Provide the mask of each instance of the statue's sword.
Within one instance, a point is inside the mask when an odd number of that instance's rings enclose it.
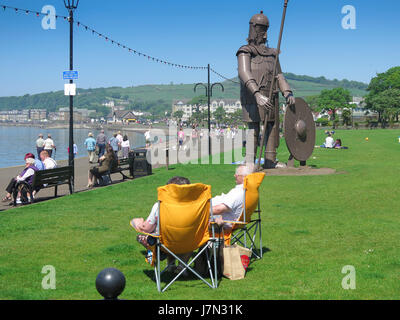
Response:
[[[273,76],[269,93],[269,100],[272,104],[273,88],[274,90],[277,75],[276,72],[278,59],[279,57],[282,38],[287,9],[288,3],[289,0],[285,0],[284,3],[284,7],[283,11],[281,24],[279,37],[277,49],[277,54],[275,58],[273,72]],[[262,138],[260,147],[260,151],[258,159],[257,170],[261,170],[261,157],[263,153],[263,150],[265,142],[267,126],[268,114],[267,110],[266,109],[265,116],[263,125]],[[279,116],[279,113],[278,115],[275,116]]]

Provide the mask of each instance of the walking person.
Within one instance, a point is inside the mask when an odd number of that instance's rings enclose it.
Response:
[[[43,138],[43,134],[40,133],[38,136],[38,139],[36,141],[36,145],[38,158],[40,158],[40,152],[45,149],[44,148],[45,140]]]
[[[56,150],[56,145],[55,147],[54,142],[51,137],[51,134],[48,134],[48,138],[44,141],[44,150],[49,154],[49,158],[50,156],[51,158],[53,149]]]
[[[118,153],[120,145],[119,144],[119,140],[117,138],[117,133],[115,133],[111,139],[110,137],[109,144],[112,148],[114,152],[117,159],[118,159]]]
[[[89,158],[89,163],[93,163],[94,161],[96,145],[96,141],[93,136],[93,133],[89,132],[88,137],[85,141],[84,144],[86,146]]]
[[[130,147],[130,143],[127,135],[124,135],[123,140],[121,144],[122,152],[122,158],[127,159],[129,156]]]
[[[106,145],[107,139],[104,133],[104,130],[101,130],[100,135],[99,133],[96,140],[96,144],[99,150],[98,156],[99,158],[103,156],[105,152]]]

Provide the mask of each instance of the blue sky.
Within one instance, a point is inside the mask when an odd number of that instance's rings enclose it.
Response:
[[[209,63],[218,72],[230,78],[237,75],[236,50],[245,43],[248,33],[248,22],[252,15],[263,10],[270,20],[269,45],[276,48],[284,0],[256,0],[252,1],[222,0],[185,1],[181,0],[148,0],[144,1],[132,0],[81,0],[76,15],[77,20],[131,48],[152,56],[179,64],[195,66],[205,66]],[[377,72],[384,72],[389,68],[400,64],[400,23],[398,17],[400,10],[400,0],[289,0],[287,15],[280,58],[283,71],[314,76],[362,81],[368,83]],[[43,30],[41,23],[42,18],[0,8],[0,96],[20,95],[51,91],[63,90],[62,72],[69,69],[69,26],[63,19],[57,19],[56,30]],[[206,70],[184,70],[149,61],[114,45],[80,27],[75,27],[74,69],[79,71],[78,88],[91,88],[117,86],[135,86],[144,84],[191,83],[208,81]],[[59,15],[68,15],[62,0],[0,0],[0,4],[39,11],[46,5],[53,5]],[[346,30],[342,28],[342,8],[346,4],[356,8],[356,30]],[[212,81],[223,81],[217,76],[212,74]]]

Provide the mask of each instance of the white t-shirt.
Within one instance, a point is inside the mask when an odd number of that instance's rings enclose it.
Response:
[[[125,140],[127,141],[122,141],[121,146],[122,148],[126,147],[130,147],[130,145],[129,140]]]
[[[49,150],[53,149],[54,141],[51,139],[49,138],[45,140],[44,143],[44,148],[45,150]]]
[[[53,169],[57,167],[57,164],[55,160],[49,157],[47,158],[43,161],[43,165],[44,164],[46,170],[51,169]]]
[[[151,135],[150,131],[146,131],[144,134],[146,141],[150,140],[151,139]]]
[[[328,148],[333,148],[334,146],[334,139],[330,136],[328,136],[325,141],[325,147]]]
[[[222,216],[224,220],[232,221],[236,221],[240,216],[242,212],[243,208],[244,200],[244,191],[243,184],[237,185],[226,194],[222,193],[221,195],[212,198],[212,206],[224,203],[230,210],[230,211],[223,213]],[[231,224],[226,224],[229,225]]]
[[[156,225],[155,230],[151,231],[154,232],[158,232],[157,228],[158,210],[158,206],[159,202],[156,202],[153,206],[149,215],[147,219],[146,220],[149,224]]]

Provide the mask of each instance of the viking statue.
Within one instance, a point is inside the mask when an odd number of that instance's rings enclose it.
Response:
[[[269,47],[265,45],[267,38],[267,31],[269,27],[269,20],[262,12],[253,16],[250,21],[250,27],[248,41],[248,45],[243,46],[237,51],[239,77],[241,82],[241,100],[243,115],[243,121],[247,123],[248,128],[254,130],[254,150],[247,150],[247,153],[254,154],[254,160],[257,153],[257,147],[260,143],[260,123],[267,119],[266,131],[261,134],[266,134],[265,138],[266,144],[264,156],[264,168],[273,168],[276,164],[276,150],[279,145],[279,91],[283,94],[288,105],[293,105],[295,101],[292,91],[282,73],[279,61],[277,62],[276,79],[273,91],[272,99],[268,98],[274,72],[274,66],[277,50]]]

